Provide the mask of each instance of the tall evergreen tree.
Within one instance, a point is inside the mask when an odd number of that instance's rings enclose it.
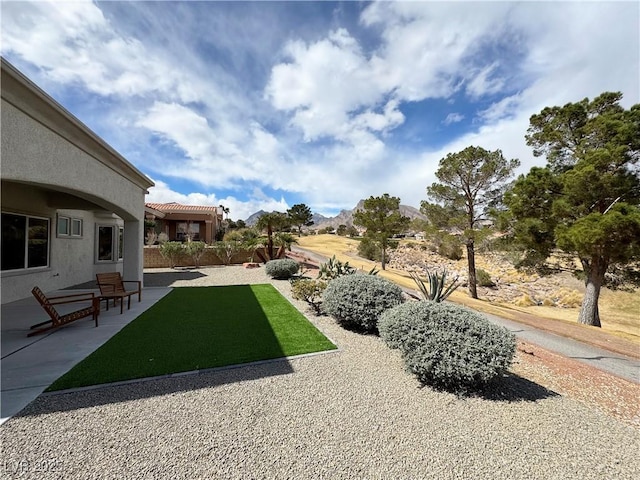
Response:
[[[640,259],[640,177],[637,166],[640,155],[640,105],[635,105],[626,111],[619,103],[622,97],[621,93],[606,92],[591,101],[587,98],[577,103],[569,103],[562,107],[548,107],[530,118],[530,126],[525,138],[536,156],[545,156],[548,162],[546,168],[534,168],[526,175],[520,176],[505,197],[514,238],[525,250],[524,264],[541,265],[556,248],[578,257],[584,274],[586,291],[578,319],[579,323],[601,327],[598,305],[600,291],[605,282],[605,275],[612,266],[623,266]]]
[[[410,219],[404,216],[400,213],[400,199],[397,197],[392,197],[386,193],[381,197],[371,197],[363,202],[363,210],[356,211],[353,215],[353,224],[366,228],[365,237],[375,242],[381,250],[381,266],[384,271],[386,266],[387,251],[390,239],[394,235],[400,233],[409,225]]]
[[[471,146],[459,152],[449,154],[440,160],[438,169],[435,174],[439,181],[427,188],[427,194],[436,203],[421,202],[421,211],[437,226],[462,230],[462,237],[465,244],[468,262],[468,287],[471,298],[477,298],[475,258],[475,245],[483,221],[488,219],[488,209],[501,199],[505,181],[509,179],[520,162],[516,159],[506,160],[500,150],[488,151],[483,148]]]
[[[294,204],[291,208],[287,210],[287,214],[290,220],[292,225],[297,227],[299,235],[301,237],[301,232],[302,226],[310,226],[314,224],[312,220],[313,215],[310,209],[307,205],[303,204]]]

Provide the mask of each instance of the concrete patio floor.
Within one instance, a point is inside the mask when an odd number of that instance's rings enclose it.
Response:
[[[116,333],[167,294],[172,289],[167,287],[150,287],[143,290],[142,301],[138,303],[136,295],[132,298],[131,309],[121,314],[119,305],[106,311],[103,301],[97,329],[91,318],[81,319],[61,328],[32,337],[27,337],[30,326],[47,319],[46,313],[33,297],[9,303],[1,306],[1,312],[0,365],[1,373],[0,424],[16,414],[37,397],[54,381],[107,341]],[[65,290],[56,292],[46,292],[51,295],[62,295],[96,290]],[[61,314],[66,311],[60,308]]]

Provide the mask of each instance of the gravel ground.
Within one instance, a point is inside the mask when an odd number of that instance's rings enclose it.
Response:
[[[80,392],[39,397],[20,414],[0,427],[2,446],[2,478],[232,479],[239,478],[308,479],[322,478],[395,479],[632,479],[640,474],[640,430],[522,378],[510,375],[481,397],[463,399],[422,387],[404,370],[401,359],[377,338],[344,331],[329,318],[307,315],[340,348],[339,352],[174,378]],[[246,270],[237,266],[194,271],[154,273],[156,284],[199,285],[266,283],[264,269]],[[288,282],[274,282],[278,289],[290,299]],[[306,306],[292,300],[304,312]]]

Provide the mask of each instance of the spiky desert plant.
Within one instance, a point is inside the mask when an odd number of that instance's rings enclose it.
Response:
[[[447,269],[443,270],[440,274],[437,272],[432,273],[427,269],[425,269],[429,284],[428,288],[426,284],[418,274],[414,272],[410,272],[410,275],[416,284],[424,300],[429,300],[437,302],[442,302],[454,292],[461,284],[458,280],[458,276],[457,275],[449,285],[446,284]]]
[[[343,263],[343,262],[337,259],[334,254],[334,256],[327,261],[327,262],[320,265],[318,276],[317,278],[329,281],[345,275],[350,275],[356,273],[356,269],[350,265],[348,261]]]

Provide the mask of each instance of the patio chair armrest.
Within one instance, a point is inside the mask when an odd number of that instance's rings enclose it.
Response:
[[[96,298],[94,292],[87,292],[89,293],[71,295],[54,297],[49,297],[49,303],[52,305],[58,305],[74,303],[92,301]]]
[[[49,296],[47,298],[50,300],[63,300],[76,298],[83,299],[89,299],[95,296],[95,292],[85,292],[81,293],[65,295]]]
[[[138,290],[142,289],[141,288],[141,284],[142,282],[138,280],[123,280],[123,283],[136,283],[138,286]]]

